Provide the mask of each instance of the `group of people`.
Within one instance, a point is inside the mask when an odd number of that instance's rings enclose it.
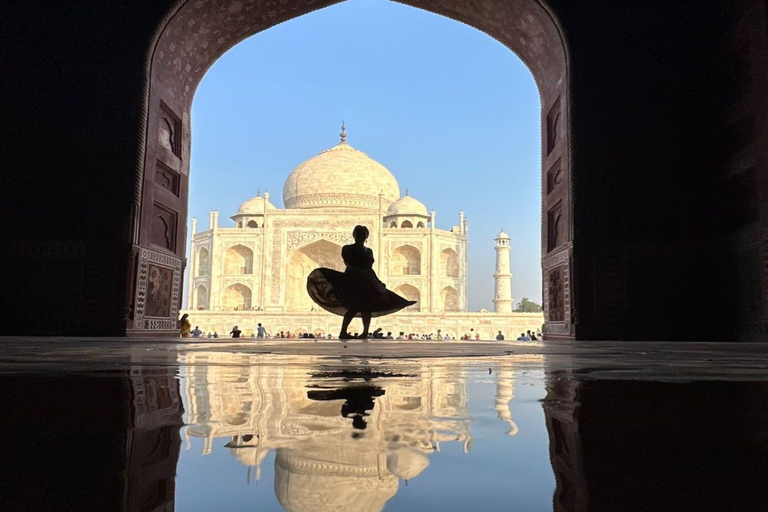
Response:
[[[517,339],[517,341],[539,341],[537,340],[543,336],[540,332],[538,334],[530,330],[526,330],[528,331],[522,333]],[[506,336],[499,330],[495,340],[504,340]]]

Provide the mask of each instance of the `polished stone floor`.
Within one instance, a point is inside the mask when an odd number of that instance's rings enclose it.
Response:
[[[284,341],[225,340],[181,343],[179,339],[108,339],[0,338],[0,510],[199,511],[415,511],[743,511],[766,510],[768,491],[768,346],[756,344],[580,342],[572,343],[532,342]]]

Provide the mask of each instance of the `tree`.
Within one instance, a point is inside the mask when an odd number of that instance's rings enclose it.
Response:
[[[542,312],[542,308],[541,305],[531,301],[527,298],[524,297],[517,305],[514,311],[522,313],[535,313]]]

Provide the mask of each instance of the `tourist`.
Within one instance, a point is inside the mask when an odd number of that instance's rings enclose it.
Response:
[[[525,334],[527,333],[521,333],[520,337],[517,338],[517,341],[531,341],[531,339]]]
[[[215,339],[217,339],[219,337],[216,331],[215,330],[212,337]]]
[[[346,268],[343,273],[327,268],[319,268],[312,271],[307,279],[307,290],[311,298],[320,306],[329,311],[344,316],[339,337],[341,339],[349,339],[348,327],[354,317],[360,314],[363,324],[362,338],[368,338],[372,314],[389,314],[412,305],[417,302],[408,300],[389,290],[378,278],[373,268],[374,259],[372,250],[364,245],[369,235],[368,227],[357,225],[353,230],[354,244],[344,246],[341,252]]]
[[[185,313],[180,319],[178,323],[178,326],[180,330],[180,336],[183,338],[190,338],[191,323],[188,318],[189,315]]]
[[[496,340],[501,341],[505,339],[505,337],[502,333],[502,331],[498,331],[498,333],[496,337]]]
[[[241,330],[239,330],[237,325],[236,324],[230,333],[232,338],[240,338]]]
[[[195,329],[191,331],[191,334],[193,338],[200,338],[202,334],[202,332],[199,328],[199,326],[195,326]]]
[[[450,334],[446,334],[443,336],[443,340],[451,340],[453,339]]]
[[[475,336],[475,341],[479,341],[480,340],[480,336],[479,333],[476,333]]]
[[[261,323],[258,323],[257,328],[257,338],[259,339],[263,339],[267,336],[267,332],[266,330]]]
[[[403,331],[400,331],[398,336],[394,339],[401,340],[405,340],[406,338]]]
[[[373,331],[372,336],[375,339],[381,339],[384,337],[382,328],[380,327]]]
[[[441,333],[441,329],[437,329],[437,334],[436,338],[437,340],[441,340],[444,339]]]
[[[533,331],[531,331],[530,336],[531,341],[538,341],[538,339],[536,335]]]
[[[392,333],[391,331],[386,333],[388,334],[385,337],[384,335],[384,339],[394,339],[392,335]]]

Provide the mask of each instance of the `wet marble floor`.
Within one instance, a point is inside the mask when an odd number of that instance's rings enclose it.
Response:
[[[179,343],[175,340],[0,338],[0,510],[200,511],[217,510],[314,511],[607,511],[768,510],[768,346],[754,344],[668,343],[588,343],[325,341]]]

